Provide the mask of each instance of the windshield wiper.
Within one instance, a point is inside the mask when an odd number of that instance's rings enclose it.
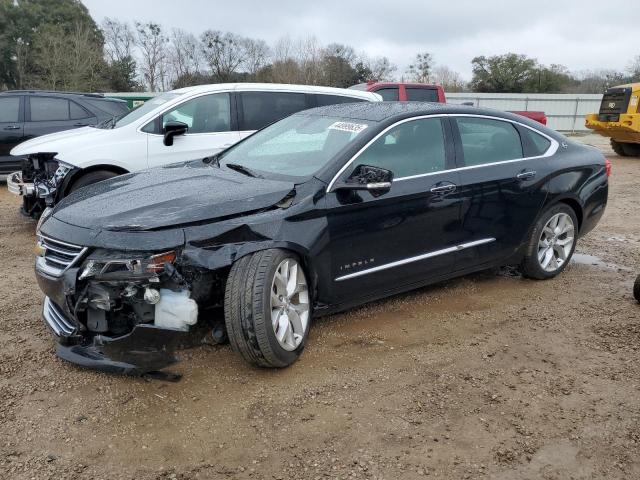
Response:
[[[226,163],[225,165],[229,168],[244,174],[251,177],[258,178],[263,178],[259,175],[254,171],[242,165],[233,163]]]

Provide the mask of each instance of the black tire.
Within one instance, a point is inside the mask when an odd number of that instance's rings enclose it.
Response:
[[[118,176],[118,174],[110,171],[104,170],[97,170],[84,174],[74,181],[68,191],[70,193],[75,191],[83,187],[105,180]]]
[[[632,156],[640,156],[640,144],[620,142],[610,139],[611,146],[615,153],[621,156],[627,157]]]
[[[226,327],[231,347],[246,361],[255,366],[277,368],[287,367],[296,361],[303,352],[310,325],[311,310],[309,310],[309,317],[301,343],[295,350],[287,351],[278,342],[274,329],[271,324],[271,305],[270,300],[272,284],[276,269],[284,259],[293,259],[301,265],[297,256],[291,252],[278,249],[270,249],[245,256],[233,264],[226,285],[224,306]]]
[[[640,304],[640,275],[636,278],[635,282],[633,292],[635,298]]]
[[[578,222],[576,214],[572,208],[565,204],[558,204],[548,209],[540,216],[532,230],[526,249],[524,258],[521,264],[521,271],[524,277],[532,279],[542,280],[552,278],[556,276],[564,270],[570,261],[576,247],[578,231]],[[543,230],[552,217],[560,213],[564,213],[570,216],[574,226],[574,240],[570,251],[564,263],[557,269],[553,271],[548,271],[542,268],[538,259],[538,246]]]

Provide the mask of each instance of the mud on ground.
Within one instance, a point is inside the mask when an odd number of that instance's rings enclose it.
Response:
[[[632,282],[640,270],[640,161],[610,156],[614,166],[609,207],[599,227],[578,243],[579,256],[561,277],[537,283],[503,272],[487,272],[451,281],[316,321],[302,360],[284,371],[256,370],[247,366],[227,347],[204,346],[184,352],[175,370],[185,376],[179,384],[152,382],[82,370],[55,358],[52,339],[40,319],[42,297],[33,278],[34,223],[19,216],[17,200],[0,187],[0,257],[2,264],[0,307],[0,478],[23,479],[269,479],[364,478],[621,479],[640,478],[640,306],[631,298]]]

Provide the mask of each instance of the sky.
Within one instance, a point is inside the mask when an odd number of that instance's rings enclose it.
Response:
[[[263,39],[272,46],[280,37],[305,38],[313,34],[322,44],[343,43],[371,56],[385,55],[398,66],[397,75],[401,75],[419,51],[433,54],[436,65],[445,65],[460,73],[468,81],[471,77],[471,59],[479,55],[493,55],[511,52],[525,54],[546,65],[554,63],[562,64],[574,72],[601,69],[625,70],[640,51],[636,40],[640,19],[638,0],[537,0],[531,1],[509,0],[399,0],[379,2],[372,1],[326,0],[317,1],[289,0],[274,1],[264,0],[214,1],[196,0],[82,0],[98,24],[105,16],[127,21],[155,21],[169,30],[176,27],[198,34],[207,29],[230,31],[245,36]]]

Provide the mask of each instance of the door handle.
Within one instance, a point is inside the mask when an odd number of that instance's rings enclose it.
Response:
[[[10,125],[12,126],[8,126],[4,127],[4,130],[17,130],[21,128],[20,126],[14,125]]]
[[[87,126],[89,124],[85,123],[81,123],[81,122],[79,123],[75,123],[74,126],[79,127],[83,126]]]
[[[457,186],[453,184],[447,184],[445,185],[438,185],[431,187],[430,192],[438,194],[439,193],[451,193],[457,190]]]
[[[530,171],[524,171],[516,175],[517,180],[529,180],[535,177],[537,173],[536,171]]]

